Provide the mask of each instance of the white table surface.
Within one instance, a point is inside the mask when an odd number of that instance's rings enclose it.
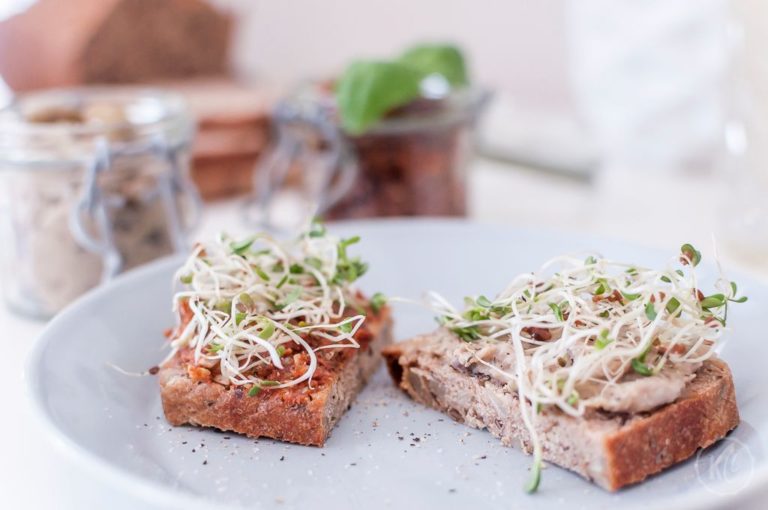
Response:
[[[720,207],[704,207],[692,213],[690,204],[719,204],[725,182],[715,177],[667,176],[652,175],[629,181],[626,174],[605,171],[594,186],[553,178],[534,171],[514,169],[495,163],[479,160],[472,168],[469,191],[472,219],[516,226],[538,226],[579,231],[629,240],[640,244],[675,250],[686,241],[710,251],[712,232],[720,229],[717,217]],[[23,371],[24,363],[34,341],[45,324],[18,317],[0,307],[0,328],[5,355],[4,398],[0,428],[0,507],[9,509],[22,508],[51,509],[116,508],[143,508],[131,500],[130,495],[116,493],[82,471],[72,459],[65,458],[41,432],[33,416],[27,397]],[[198,236],[202,238],[212,235],[225,224],[239,221],[239,202],[224,202],[209,206]],[[768,283],[768,265],[743,265],[733,254],[726,252],[720,255],[726,267],[749,272]],[[754,499],[740,508],[762,508]],[[661,207],[636,206],[645,203],[666,205]],[[677,218],[674,222],[667,221],[671,213]],[[649,203],[644,197],[653,197]]]

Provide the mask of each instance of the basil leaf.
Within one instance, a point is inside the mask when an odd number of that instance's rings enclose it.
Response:
[[[399,61],[408,65],[420,72],[423,77],[433,74],[438,74],[444,77],[449,84],[454,87],[460,87],[468,84],[468,77],[464,57],[460,50],[453,45],[441,44],[429,44],[412,47],[401,55]]]
[[[420,96],[420,83],[423,77],[421,73],[405,63],[380,61],[359,61],[351,63],[338,82],[336,89],[336,99],[343,128],[352,135],[360,134],[373,125],[394,108],[405,105]]]

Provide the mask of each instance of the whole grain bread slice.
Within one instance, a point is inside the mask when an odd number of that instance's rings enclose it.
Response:
[[[382,348],[392,342],[392,321],[389,309],[385,307],[381,312],[366,319],[366,337],[359,341],[360,349],[333,349],[318,351],[318,356],[343,356],[329,365],[328,369],[309,385],[305,383],[282,389],[265,389],[250,397],[247,388],[223,385],[211,380],[196,380],[193,368],[182,351],[159,369],[162,402],[166,418],[174,426],[187,424],[231,431],[253,437],[266,437],[306,445],[322,446],[339,420],[380,364]]]
[[[610,491],[638,482],[692,456],[700,448],[707,447],[723,437],[740,423],[731,371],[724,361],[714,358],[705,362],[677,400],[650,412],[633,414],[610,413],[597,411],[583,417],[572,417],[554,408],[544,408],[537,417],[536,431],[543,442],[543,459],[571,470]],[[446,413],[455,420],[476,428],[486,428],[506,446],[517,444],[529,454],[532,450],[531,437],[521,418],[518,395],[496,380],[471,374],[452,367],[441,342],[445,341],[444,335],[424,335],[386,348],[383,352],[395,383],[415,400]]]

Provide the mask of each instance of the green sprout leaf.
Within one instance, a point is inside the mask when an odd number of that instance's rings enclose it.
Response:
[[[600,278],[598,281],[599,284],[594,293],[596,295],[601,295],[606,293],[610,291],[610,288],[605,279]]]
[[[254,306],[255,304],[251,296],[247,293],[243,292],[238,297],[239,302],[249,308]]]
[[[602,350],[613,341],[609,336],[609,329],[603,329],[598,337],[595,341],[594,345],[597,350]]]
[[[653,370],[645,364],[645,362],[639,358],[635,358],[631,360],[631,365],[634,371],[639,374],[645,376],[653,376]]]
[[[279,308],[281,309],[297,301],[301,295],[301,287],[292,287],[288,292],[284,298],[279,304]]]
[[[308,234],[309,238],[316,238],[325,236],[327,232],[326,228],[320,220],[314,219],[311,224]]]
[[[264,320],[262,330],[258,335],[258,337],[264,340],[269,340],[273,335],[275,331],[275,325],[270,321]]]
[[[747,296],[743,296],[739,298],[736,297],[738,290],[737,284],[736,283],[731,281],[730,283],[731,291],[732,289],[731,296],[727,300],[736,303],[743,303],[747,301],[748,300]]]
[[[563,314],[561,309],[560,306],[554,303],[548,303],[549,306],[553,311],[558,322],[563,322]]]
[[[682,257],[681,258],[681,262],[686,265],[690,263],[691,265],[696,266],[700,263],[701,259],[701,253],[697,250],[690,244],[684,244],[681,248]]]
[[[221,312],[230,313],[232,304],[232,300],[223,300],[216,302],[214,306],[214,309]]]
[[[253,265],[251,266],[256,274],[263,280],[267,282],[271,280],[270,279],[269,275],[265,272],[258,266]]]
[[[645,310],[645,314],[647,318],[651,321],[655,320],[657,316],[657,312],[656,311],[653,303],[649,301],[646,305]]]
[[[378,314],[387,303],[387,299],[385,295],[380,292],[376,292],[372,297],[370,301],[371,308],[374,313]]]
[[[620,292],[627,301],[633,301],[641,297],[641,294],[637,293],[633,294],[633,293]]]
[[[717,308],[721,307],[725,305],[727,300],[723,294],[714,294],[704,298],[700,303],[701,307],[706,310]]]
[[[478,340],[480,338],[480,334],[477,326],[470,326],[466,327],[455,327],[450,330],[455,334],[462,340],[466,342],[470,342]]]
[[[192,274],[188,274],[186,275],[182,275],[180,278],[180,282],[184,284],[191,284],[193,280],[193,276]]]
[[[260,385],[256,384],[254,384],[248,392],[248,396],[250,397],[254,397],[260,393],[262,389]]]
[[[250,248],[255,240],[254,238],[250,238],[238,242],[234,242],[230,243],[230,248],[234,254],[240,255],[244,255]]]
[[[491,308],[492,306],[492,302],[486,297],[481,295],[477,298],[476,302],[478,306],[485,308]]]
[[[346,249],[347,247],[357,243],[361,240],[360,236],[354,236],[347,239],[342,239],[339,243],[338,249],[341,257],[342,253],[345,258],[346,256]]]
[[[675,314],[679,308],[680,308],[681,304],[677,298],[673,297],[667,302],[666,309],[670,314]]]
[[[536,492],[540,484],[541,478],[542,465],[542,461],[540,457],[536,455],[533,465],[531,469],[531,477],[528,483],[525,488],[526,492],[530,494]]]

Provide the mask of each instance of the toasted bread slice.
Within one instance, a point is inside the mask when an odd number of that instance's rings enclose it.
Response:
[[[572,417],[553,407],[544,408],[537,417],[536,430],[543,444],[543,459],[575,472],[610,491],[638,482],[692,456],[698,449],[706,447],[720,439],[740,423],[731,372],[723,361],[715,358],[705,362],[677,400],[650,412],[631,414],[594,411],[583,417]],[[452,367],[440,345],[440,335],[425,335],[386,348],[383,352],[395,383],[416,401],[444,412],[456,420],[476,428],[486,428],[507,447],[517,443],[529,454],[532,449],[531,439],[520,414],[517,393],[509,390],[494,379],[479,377]]]
[[[196,374],[197,367],[190,363],[190,353],[182,350],[159,370],[162,402],[166,418],[174,426],[186,424],[215,428],[225,431],[232,431],[252,437],[266,437],[306,445],[323,446],[333,428],[379,365],[381,349],[391,342],[391,313],[386,307],[377,314],[369,314],[357,337],[360,348],[329,349],[318,351],[318,368],[310,384],[305,383],[282,389],[265,389],[250,397],[247,388],[224,385]]]

